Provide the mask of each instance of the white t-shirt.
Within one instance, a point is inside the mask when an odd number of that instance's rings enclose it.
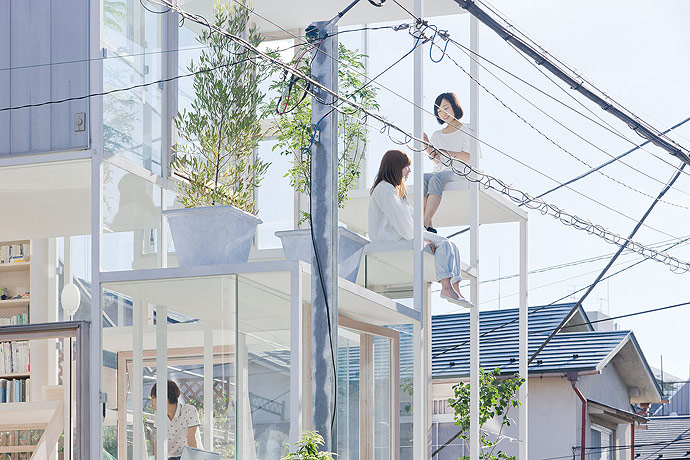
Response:
[[[470,128],[463,124],[459,129],[451,133],[443,133],[442,129],[434,132],[429,141],[435,148],[453,152],[469,152],[470,148],[470,138],[467,132],[471,132]],[[438,162],[434,161],[434,173],[451,170],[450,163],[447,158],[442,156]],[[481,148],[479,150],[479,158],[482,158]]]
[[[197,409],[191,405],[178,402],[175,414],[172,420],[168,418],[168,457],[174,457],[181,456],[184,448],[187,444],[187,436],[188,428],[200,426],[200,419]],[[201,439],[200,430],[196,430],[196,438],[197,448],[203,449]]]
[[[394,186],[388,182],[382,180],[375,188],[371,196],[368,209],[369,237],[372,242],[411,240],[414,238],[412,209],[406,198],[400,198]]]

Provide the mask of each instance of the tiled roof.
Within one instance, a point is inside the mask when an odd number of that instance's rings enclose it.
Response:
[[[647,424],[647,429],[635,431],[635,454],[636,460],[674,460],[681,459],[685,460],[690,459],[690,416],[668,416],[666,417],[654,417],[650,418]]]
[[[539,373],[596,370],[630,335],[630,331],[596,332],[591,330],[583,332],[563,332],[556,335],[530,366],[530,372]],[[461,377],[469,375],[469,313],[464,314],[440,315],[432,317],[432,373],[434,378]],[[480,335],[487,334],[480,338],[480,364],[485,370],[500,367],[503,373],[513,373],[518,371],[518,309],[480,312]],[[534,307],[530,308],[529,325],[529,354],[532,355],[547,338],[549,332],[555,329],[571,311],[573,304],[561,304],[544,308]]]

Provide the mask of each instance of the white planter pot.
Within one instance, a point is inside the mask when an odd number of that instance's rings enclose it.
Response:
[[[356,280],[364,248],[371,241],[343,227],[339,227],[339,255],[338,266],[339,276],[353,282],[357,281]],[[274,232],[276,236],[281,239],[284,253],[287,260],[301,260],[311,264],[312,262],[313,246],[311,238],[311,231],[307,229]]]
[[[167,217],[175,246],[179,265],[185,267],[191,266],[242,263],[247,262],[256,230],[257,225],[263,221],[258,218],[232,206],[211,206],[204,207],[167,210],[162,213]]]

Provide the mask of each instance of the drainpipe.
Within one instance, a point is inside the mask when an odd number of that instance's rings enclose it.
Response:
[[[631,453],[630,460],[635,460],[635,422],[632,422],[631,425]]]
[[[582,417],[581,424],[581,454],[580,456],[581,460],[585,460],[586,431],[587,402],[586,398],[583,395],[580,390],[576,387],[576,383],[579,377],[577,372],[568,372],[567,375],[568,380],[569,380],[574,391],[581,401],[581,413]]]
[[[635,460],[635,421],[631,425],[631,453],[630,460]],[[635,413],[638,415],[646,416],[649,408],[650,403],[641,403],[641,410]]]

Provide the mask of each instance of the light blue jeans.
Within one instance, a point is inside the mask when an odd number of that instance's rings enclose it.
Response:
[[[452,171],[442,171],[437,173],[424,173],[424,195],[425,197],[431,194],[441,197],[445,186],[449,182],[463,179]]]
[[[437,281],[441,280],[449,277],[452,284],[461,280],[460,254],[456,245],[452,242],[448,240],[444,240],[435,243],[434,261]],[[432,253],[430,246],[428,244],[424,247],[424,251]]]

